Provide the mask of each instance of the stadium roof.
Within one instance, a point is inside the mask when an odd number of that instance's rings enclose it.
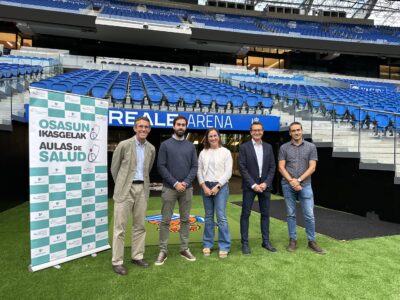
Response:
[[[280,6],[298,8],[306,15],[311,15],[319,10],[330,11],[342,11],[346,12],[347,18],[373,19],[375,25],[382,25],[400,27],[400,0],[393,1],[385,0],[346,0],[342,1],[332,0],[275,0],[271,1],[257,0],[235,0],[237,1],[227,0],[230,2],[234,2],[254,4],[257,10],[262,10],[268,6]]]
[[[376,0],[347,0],[343,1],[331,0],[287,0],[265,1],[259,1],[254,1],[258,9],[263,9],[266,5],[279,6],[286,6],[299,8],[305,11],[306,14],[311,15],[314,11],[323,10],[327,11],[331,10],[342,11],[346,12],[348,18],[358,18],[373,19],[375,24],[375,25],[400,26],[400,1]]]

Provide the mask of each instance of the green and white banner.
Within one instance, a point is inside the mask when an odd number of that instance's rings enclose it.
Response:
[[[36,271],[110,248],[108,241],[108,203],[107,160],[108,101],[88,97],[31,88],[30,93],[29,118],[30,202],[30,213],[31,271]]]

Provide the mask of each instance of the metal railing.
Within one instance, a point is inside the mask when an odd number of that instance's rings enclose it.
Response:
[[[281,125],[285,126],[294,121],[298,121],[302,123],[305,133],[310,135],[314,142],[325,143],[331,143],[334,155],[338,157],[360,157],[360,168],[396,171],[395,177],[400,177],[400,114],[392,112],[371,109],[356,105],[338,102],[308,99],[300,102],[300,99],[296,97],[290,100],[286,97],[276,97],[275,95],[273,114],[278,114],[281,118]]]
[[[281,127],[285,127],[296,121],[302,123],[305,134],[312,138],[315,143],[328,144],[333,148],[333,155],[337,157],[349,157],[360,158],[360,168],[395,171],[395,182],[400,184],[400,113],[371,109],[358,105],[312,98],[308,96],[301,95],[297,92],[291,93],[277,89],[267,93],[259,92],[262,96],[273,98],[274,106],[271,113],[280,117]]]
[[[61,74],[62,70],[61,66],[51,66],[47,67],[43,67],[43,72],[39,73],[40,74],[21,75],[17,77],[7,78],[0,79],[0,130],[12,130],[12,119],[24,119],[24,104],[29,100],[29,95],[26,94],[29,88],[30,83],[51,77]]]

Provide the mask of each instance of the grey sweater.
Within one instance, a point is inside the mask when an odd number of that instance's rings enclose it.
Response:
[[[159,173],[163,179],[164,186],[173,189],[176,182],[181,182],[183,181],[190,187],[197,173],[198,165],[196,149],[192,143],[186,140],[179,141],[171,137],[171,138],[163,142],[160,147],[158,154],[158,158],[157,165]]]

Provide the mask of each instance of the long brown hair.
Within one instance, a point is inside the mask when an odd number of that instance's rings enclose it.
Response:
[[[215,131],[217,134],[219,138],[219,147],[221,147],[222,146],[221,137],[218,129],[216,128],[209,128],[206,132],[204,141],[203,145],[204,143],[204,149],[208,149],[212,147],[211,146],[208,140],[208,136],[211,131]]]

